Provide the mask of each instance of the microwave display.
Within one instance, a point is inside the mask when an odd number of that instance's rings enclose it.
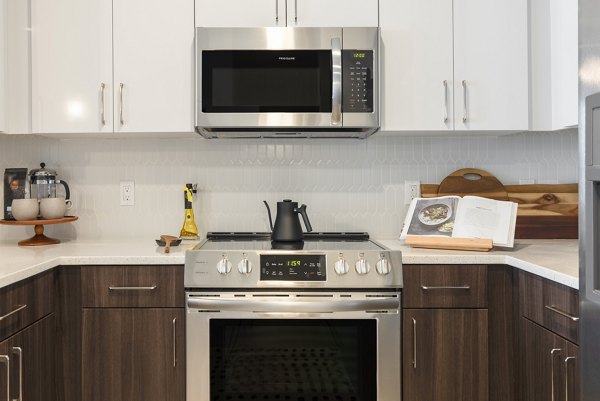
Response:
[[[330,113],[332,109],[331,51],[323,50],[213,50],[202,52],[202,111],[208,113],[254,113],[277,112],[303,112]]]

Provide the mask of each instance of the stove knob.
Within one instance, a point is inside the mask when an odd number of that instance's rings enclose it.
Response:
[[[245,257],[239,262],[238,267],[238,271],[242,274],[247,274],[251,273],[252,269],[252,265],[250,261],[246,258]]]
[[[349,266],[345,259],[341,258],[339,258],[335,263],[334,268],[335,272],[339,275],[343,275],[347,274],[349,270]]]
[[[360,275],[364,275],[368,273],[369,273],[370,269],[371,268],[369,264],[364,258],[365,257],[361,257],[356,263],[355,266],[356,272]]]
[[[232,266],[231,262],[225,257],[223,257],[217,264],[217,270],[220,274],[224,275],[228,274],[231,270]]]
[[[391,271],[390,265],[388,260],[384,257],[381,257],[379,261],[376,264],[376,269],[379,275],[386,275],[390,273]]]

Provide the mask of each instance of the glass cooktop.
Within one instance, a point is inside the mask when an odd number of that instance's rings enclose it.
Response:
[[[381,250],[386,249],[381,246],[369,240],[369,233],[305,233],[304,241],[296,242],[275,242],[270,240],[270,233],[207,233],[207,241],[194,248],[197,250],[215,250],[219,251],[234,250],[246,250],[250,251],[273,250],[293,250],[316,251],[373,250]]]

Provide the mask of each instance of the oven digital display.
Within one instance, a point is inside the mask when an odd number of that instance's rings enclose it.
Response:
[[[302,254],[282,255],[279,254],[275,255],[260,255],[260,279],[270,281],[326,281],[326,259],[325,255],[308,255]]]

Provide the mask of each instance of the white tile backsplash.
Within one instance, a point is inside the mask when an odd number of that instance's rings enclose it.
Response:
[[[418,180],[424,183],[439,183],[445,176],[459,168],[472,167],[485,169],[507,184],[517,183],[521,179],[533,179],[538,183],[558,183],[577,182],[577,130],[545,133],[524,133],[498,137],[482,136],[407,137],[377,134],[366,140],[207,140],[200,137],[187,139],[53,139],[30,135],[20,136],[0,135],[0,172],[7,167],[35,168],[42,160],[70,184],[74,206],[71,212],[81,218],[77,223],[47,227],[47,232],[63,238],[96,239],[135,237],[157,237],[161,234],[178,234],[183,221],[183,184],[198,183],[199,193],[195,201],[196,221],[201,232],[232,230],[268,230],[268,221],[262,199],[267,200],[274,207],[277,200],[288,198],[307,204],[313,229],[320,231],[368,231],[375,238],[395,238],[399,233],[406,210],[403,185],[405,180]],[[119,184],[121,180],[135,180],[135,206],[119,206]],[[32,228],[0,226],[0,238],[19,239],[32,234]]]

